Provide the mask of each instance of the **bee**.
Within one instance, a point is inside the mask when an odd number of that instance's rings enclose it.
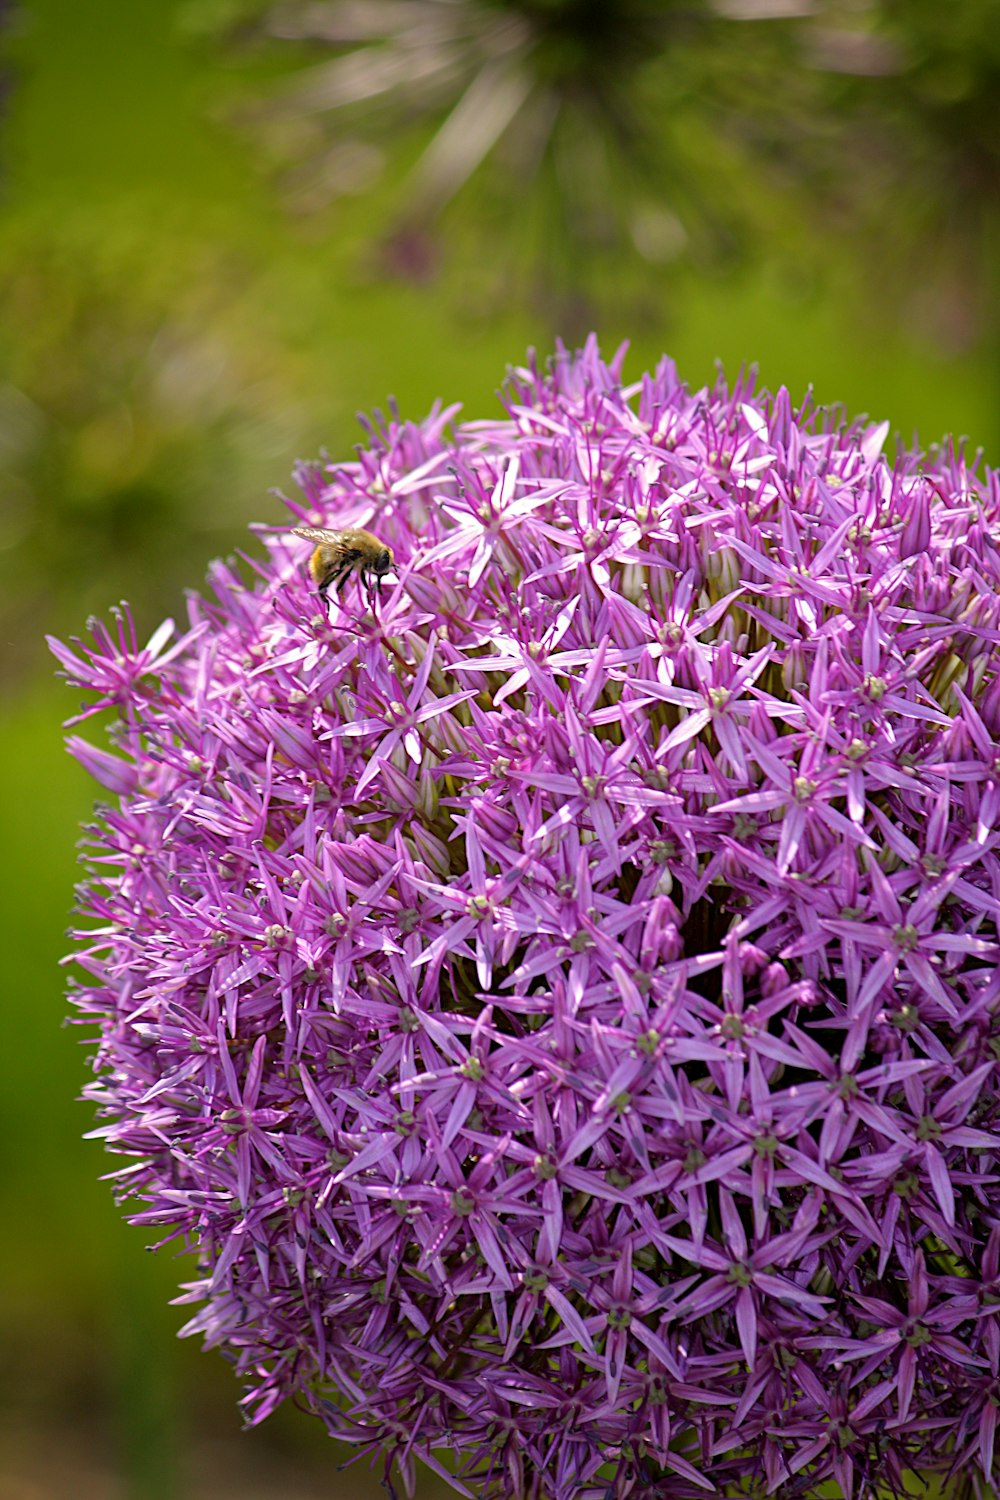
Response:
[[[294,534],[316,543],[308,564],[308,569],[321,597],[326,600],[329,590],[336,585],[338,595],[342,593],[353,574],[358,573],[361,583],[380,592],[383,577],[393,564],[393,553],[375,536],[365,529],[333,529],[302,527],[294,529]]]

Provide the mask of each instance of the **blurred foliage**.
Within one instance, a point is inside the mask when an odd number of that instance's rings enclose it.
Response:
[[[269,453],[287,451],[296,429],[288,394],[270,378],[278,360],[261,329],[243,329],[233,311],[240,270],[224,247],[174,239],[170,260],[148,256],[128,228],[92,221],[18,226],[0,242],[0,473],[0,634],[76,626],[81,611],[102,609],[126,587],[141,590],[144,604],[155,614],[174,604],[184,582],[201,575],[206,556],[232,543]],[[54,587],[76,616],[51,608]]]
[[[857,235],[855,249],[869,273],[874,296],[887,299],[898,317],[927,330],[944,348],[958,350],[996,344],[1000,338],[1000,132],[997,128],[997,99],[1000,94],[1000,11],[995,0],[964,0],[944,7],[933,0],[824,0],[804,32],[804,59],[820,81],[825,147],[820,177],[834,224]]]

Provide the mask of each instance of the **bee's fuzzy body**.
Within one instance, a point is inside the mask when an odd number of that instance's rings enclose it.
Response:
[[[384,574],[392,567],[393,559],[391,550],[369,531],[360,528],[334,529],[303,527],[296,528],[294,534],[316,543],[308,564],[308,569],[320,595],[325,599],[333,586],[341,594],[353,574],[357,573],[362,583],[379,591]]]

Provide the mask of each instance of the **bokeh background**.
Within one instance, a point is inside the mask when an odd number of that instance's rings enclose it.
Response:
[[[888,419],[905,444],[953,438],[1000,456],[1000,5],[991,0],[457,0],[84,0],[8,0],[2,9],[0,151],[0,937],[5,1068],[0,1096],[0,1495],[6,1500],[295,1500],[385,1493],[363,1464],[338,1471],[346,1456],[295,1410],[242,1433],[234,1379],[223,1360],[175,1337],[185,1311],[171,1304],[186,1265],[122,1224],[100,1174],[114,1166],[83,1133],[94,1122],[77,1098],[87,1074],[80,1034],[63,1024],[65,973],[58,967],[74,892],[76,828],[92,809],[93,791],[62,750],[60,722],[78,706],[53,674],[42,636],[71,633],[124,597],[146,635],[198,585],[210,557],[255,547],[247,523],[277,521],[294,459],[348,453],[361,435],[354,415],[395,397],[404,415],[420,417],[437,397],[489,416],[507,364],[595,328],[608,352],[629,337],[632,376],[669,350],[692,385],[755,361],[763,384]]]

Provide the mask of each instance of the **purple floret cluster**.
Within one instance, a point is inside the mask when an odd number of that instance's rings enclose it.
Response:
[[[179,636],[169,622],[141,649],[127,613],[56,653],[68,678],[114,715],[111,750],[72,738],[74,754],[116,797],[89,832],[74,1003],[96,1035],[94,1100],[108,1148],[131,1159],[116,1179],[133,1219],[197,1254],[190,1331],[226,1352],[245,1381],[250,1421],[292,1395],[412,1488],[418,1459],[468,1494],[579,1500],[589,1497],[808,1494],[832,1479],[847,1497],[901,1486],[909,1469],[993,1477],[1000,1392],[1000,832],[1000,482],[952,449],[887,459],[886,429],[754,392],[752,379],[689,392],[669,360],[631,386],[594,344],[510,371],[501,419],[456,424],[456,409],[375,421],[354,461],[301,468],[289,525],[366,526],[394,550],[395,574],[377,600],[356,579],[324,608],[305,574],[310,547],[285,529],[257,528],[265,556],[251,585],[218,562]]]

